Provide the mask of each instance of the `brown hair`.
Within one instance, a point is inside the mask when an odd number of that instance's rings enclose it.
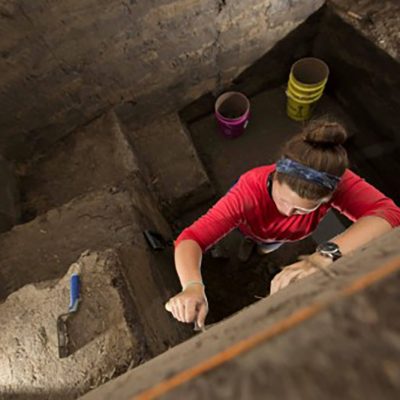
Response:
[[[339,177],[343,175],[348,165],[348,159],[346,150],[342,145],[347,138],[347,134],[343,126],[336,122],[332,122],[325,120],[315,120],[311,122],[305,127],[301,133],[295,136],[284,145],[281,154],[282,156],[293,160],[318,171],[325,172]],[[280,183],[286,183],[297,194],[301,197],[312,200],[318,200],[331,194],[331,190],[316,183],[283,173],[276,173],[277,178]]]

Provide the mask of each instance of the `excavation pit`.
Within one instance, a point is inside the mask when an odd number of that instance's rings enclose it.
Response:
[[[222,79],[223,73],[212,84],[196,69],[197,84],[204,81],[211,91],[183,108],[178,107],[155,114],[153,109],[147,111],[160,116],[138,126],[130,122],[145,109],[148,100],[119,104],[119,99],[112,97],[107,105],[115,104],[115,112],[105,113],[65,136],[43,154],[20,166],[23,217],[19,225],[2,235],[0,244],[3,248],[0,272],[0,300],[30,283],[61,279],[70,264],[87,248],[96,252],[112,247],[122,260],[122,271],[129,293],[135,300],[135,309],[128,318],[140,316],[140,326],[144,331],[140,357],[136,354],[124,362],[124,370],[136,359],[134,367],[195,334],[190,326],[183,326],[163,310],[164,303],[180,289],[174,269],[172,247],[156,253],[149,248],[142,234],[146,229],[161,231],[169,241],[201,215],[232,186],[241,174],[254,167],[274,162],[282,145],[302,128],[302,124],[287,118],[285,91],[291,65],[302,57],[318,57],[328,64],[330,72],[325,94],[315,110],[314,117],[329,115],[345,125],[350,135],[346,145],[351,161],[351,168],[399,204],[400,148],[399,54],[393,40],[398,18],[385,1],[385,6],[361,20],[350,17],[330,4],[317,11],[251,66],[234,79]],[[222,252],[206,252],[203,262],[203,275],[210,307],[207,324],[219,322],[268,295],[270,282],[281,267],[295,261],[299,255],[312,252],[316,244],[342,231],[350,222],[332,211],[312,236],[300,242],[288,244],[268,256],[252,255],[246,263],[238,261],[237,251],[241,236],[235,231],[222,241]],[[230,141],[219,134],[214,114],[215,101],[219,94],[228,90],[244,93],[251,101],[251,116],[245,133]],[[45,130],[35,143],[49,143]],[[195,87],[187,99],[197,98],[192,93],[206,92]],[[179,97],[180,85],[168,88]],[[392,29],[381,22],[390,16]],[[93,377],[95,382],[104,382],[108,377]],[[388,39],[382,45],[382,34]]]
[[[352,169],[399,204],[400,196],[398,181],[400,170],[400,136],[396,127],[400,126],[399,110],[400,102],[397,97],[400,67],[399,62],[384,52],[352,25],[340,17],[331,9],[326,9],[324,13],[318,13],[284,39],[270,52],[236,79],[228,90],[241,91],[251,99],[251,116],[245,134],[233,140],[226,140],[218,134],[213,109],[215,96],[208,94],[182,110],[181,115],[188,125],[192,139],[218,196],[222,196],[237,180],[241,174],[252,168],[275,161],[283,144],[302,128],[303,123],[290,120],[286,114],[286,98],[285,94],[290,68],[297,59],[304,57],[318,57],[328,64],[330,71],[326,92],[314,111],[313,118],[328,117],[342,123],[347,129],[349,137],[345,146],[348,152]],[[351,222],[334,210],[322,221],[316,232],[304,241],[285,245],[277,251],[267,256],[255,255],[245,264],[239,262],[237,252],[242,237],[236,231],[223,240],[223,246],[230,257],[218,260],[212,257],[212,252],[204,257],[203,268],[210,305],[209,322],[215,322],[268,295],[270,279],[279,271],[279,267],[294,262],[299,254],[308,253],[315,248],[316,243],[327,240],[345,229]],[[212,205],[214,200],[187,214],[181,221],[181,226],[187,226]],[[376,73],[385,70],[385,75]]]

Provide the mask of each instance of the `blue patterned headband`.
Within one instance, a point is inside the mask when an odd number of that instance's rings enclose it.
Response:
[[[278,172],[287,174],[293,176],[315,183],[319,185],[327,188],[332,191],[335,189],[341,178],[337,176],[329,174],[325,172],[321,172],[306,166],[290,159],[284,157],[277,161],[276,165],[276,169]]]

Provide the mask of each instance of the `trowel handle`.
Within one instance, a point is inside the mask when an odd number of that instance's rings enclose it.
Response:
[[[70,297],[69,312],[73,312],[77,311],[80,293],[80,278],[79,274],[75,273],[71,276],[70,281]]]

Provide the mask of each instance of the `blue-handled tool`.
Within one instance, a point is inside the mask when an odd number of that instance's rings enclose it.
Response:
[[[57,327],[58,341],[59,357],[62,358],[69,356],[71,354],[70,343],[70,339],[68,331],[68,326],[67,322],[71,315],[77,311],[80,299],[80,268],[78,264],[75,264],[73,269],[76,271],[71,275],[70,282],[70,302],[68,308],[68,312],[61,315],[57,318]]]
[[[78,304],[80,299],[80,277],[78,273],[75,273],[71,276],[70,281],[70,302],[68,310],[70,314],[71,313],[76,312],[78,308]]]

